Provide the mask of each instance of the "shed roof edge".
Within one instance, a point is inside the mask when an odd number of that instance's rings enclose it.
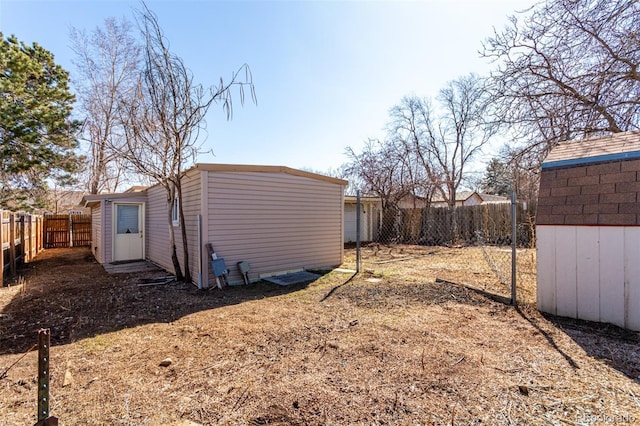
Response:
[[[627,160],[640,159],[640,150],[636,151],[622,152],[610,154],[598,155],[590,157],[574,158],[570,159],[553,161],[547,162],[543,162],[541,166],[543,170],[547,170],[557,168],[565,168],[575,166],[585,165],[597,163]]]

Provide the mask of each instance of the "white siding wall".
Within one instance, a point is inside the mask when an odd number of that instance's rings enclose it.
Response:
[[[377,217],[378,211],[376,204],[370,203],[362,203],[361,206],[362,211],[361,218],[361,236],[361,241],[373,241],[375,238],[375,218]],[[344,242],[356,242],[356,204],[349,203],[345,203],[344,208]]]
[[[344,209],[344,234],[345,232],[344,241],[347,242],[356,242],[357,238],[357,212],[355,204],[345,204]],[[361,214],[360,233],[361,241],[370,241],[370,237],[368,232],[367,215],[363,213]]]
[[[99,202],[91,208],[92,222],[92,243],[91,249],[94,256],[99,263],[104,263],[103,230],[103,202]]]
[[[539,310],[562,316],[609,323],[634,330],[640,330],[640,227],[592,226],[562,226],[540,225],[536,228],[537,238],[537,306]]]
[[[342,264],[343,228],[343,189],[342,185],[285,173],[249,172],[207,172],[207,222],[204,226],[207,231],[203,243],[211,242],[217,254],[225,259],[231,282],[243,282],[235,264],[240,261],[247,261],[251,264],[250,280],[275,273],[306,268],[323,268]],[[209,271],[209,286],[215,282]]]
[[[146,224],[147,258],[171,272],[175,272],[171,258],[169,226],[173,226],[175,234],[177,255],[181,265],[184,266],[181,228],[177,226],[169,225],[168,212],[169,206],[166,200],[166,193],[163,187],[157,185],[147,189]],[[199,261],[197,255],[197,216],[200,212],[200,171],[192,170],[183,179],[183,206],[185,217],[190,256],[189,261],[192,278],[197,279]]]

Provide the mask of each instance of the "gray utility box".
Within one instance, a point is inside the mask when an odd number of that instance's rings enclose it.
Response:
[[[224,275],[228,273],[224,260],[224,258],[218,258],[211,261],[211,265],[213,272],[214,276],[219,277]]]

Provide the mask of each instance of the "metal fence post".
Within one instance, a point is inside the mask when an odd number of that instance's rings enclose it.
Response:
[[[361,255],[360,251],[361,243],[361,234],[360,229],[361,225],[361,207],[360,192],[358,189],[356,196],[356,273],[360,272],[361,259],[360,255]]]
[[[25,213],[21,213],[19,217],[19,224],[20,246],[20,253],[19,257],[21,264],[25,264],[25,258],[26,254],[25,251],[26,247],[25,242],[25,229],[26,231],[25,222],[25,217],[26,217]]]
[[[203,215],[199,214],[196,216],[197,220],[197,241],[198,273],[198,289],[202,289],[205,287],[204,278],[206,269],[204,265],[208,268],[208,262],[204,264],[203,260],[202,249],[203,245],[202,232],[202,216]]]
[[[511,305],[517,305],[516,284],[516,280],[517,266],[516,268],[517,254],[516,250],[517,244],[517,220],[516,216],[517,208],[516,192],[513,190],[511,197],[511,209],[512,231],[512,235],[511,239],[512,244],[511,269]]]
[[[38,415],[37,413],[38,422],[35,426],[57,426],[58,422],[57,418],[49,416],[50,381],[49,361],[50,357],[50,329],[42,329],[38,331]]]
[[[16,234],[15,213],[10,212],[9,217],[9,246],[10,254],[9,259],[10,263],[9,267],[10,271],[10,274],[12,277],[16,275],[16,248],[15,244]]]

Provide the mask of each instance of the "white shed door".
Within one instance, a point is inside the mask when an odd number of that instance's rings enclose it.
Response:
[[[144,225],[143,203],[114,203],[114,227],[113,260],[117,261],[136,260],[144,258],[144,237],[143,233]]]

